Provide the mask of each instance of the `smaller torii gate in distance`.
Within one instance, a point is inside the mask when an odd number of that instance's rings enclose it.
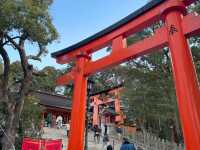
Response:
[[[70,80],[74,80],[74,90],[72,106],[71,127],[68,150],[83,150],[84,142],[85,120],[87,90],[87,77],[90,75],[102,70],[107,69],[113,66],[134,58],[153,52],[157,51],[162,48],[168,46],[170,51],[175,85],[179,112],[185,144],[186,150],[196,150],[200,148],[200,91],[196,73],[192,58],[191,51],[188,44],[187,39],[200,33],[200,16],[188,13],[186,7],[198,0],[153,0],[143,7],[115,24],[96,34],[82,41],[63,50],[53,53],[52,56],[56,59],[58,63],[63,64],[69,63],[70,61],[75,60],[76,65],[71,72],[59,78],[57,83],[62,85],[67,84]],[[154,34],[150,37],[146,38],[127,47],[126,38],[130,35],[142,30],[159,21],[164,22],[163,26],[156,30]],[[94,52],[108,45],[112,45],[112,51],[110,55],[95,61],[91,61],[90,57]]]
[[[117,115],[115,117],[115,122],[118,123],[123,123],[124,121],[124,117],[125,117],[122,112],[121,109],[120,96],[120,92],[121,92],[123,88],[121,84],[120,86],[117,86],[106,90],[96,94],[94,94],[89,98],[93,100],[90,105],[93,107],[93,126],[95,125],[99,125],[99,112],[100,114],[99,110],[99,106],[103,105],[104,104],[109,104],[114,102],[115,112]],[[101,93],[113,94],[113,98],[103,98],[103,101],[100,97]],[[105,122],[106,124],[106,121]]]

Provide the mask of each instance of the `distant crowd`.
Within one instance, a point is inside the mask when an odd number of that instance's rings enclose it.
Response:
[[[121,145],[120,150],[136,150],[135,146],[134,144],[129,142],[128,138],[122,138],[122,132],[123,132],[120,126],[117,126],[116,129],[116,131],[118,135],[118,140],[122,140],[122,144]],[[102,142],[103,140],[103,150],[113,150],[114,148],[114,144],[113,142],[113,146],[109,139],[108,132],[107,134],[108,128],[106,124],[104,126],[103,133],[103,137]],[[93,130],[94,134],[94,141],[95,143],[99,143],[100,141],[102,129],[97,125],[95,125],[92,130]],[[140,150],[142,150],[141,148]]]

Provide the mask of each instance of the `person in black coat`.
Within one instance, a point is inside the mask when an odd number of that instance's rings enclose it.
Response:
[[[107,148],[107,150],[113,150],[113,149],[112,145],[108,145]]]
[[[104,128],[104,135],[107,135],[107,125],[105,123]]]

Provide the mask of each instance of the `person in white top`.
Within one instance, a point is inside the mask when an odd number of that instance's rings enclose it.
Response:
[[[58,116],[56,120],[57,126],[59,129],[62,128],[62,123],[63,119],[62,116]]]

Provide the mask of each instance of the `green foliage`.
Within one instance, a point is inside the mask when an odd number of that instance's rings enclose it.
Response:
[[[34,95],[34,92],[37,90],[53,93],[55,92],[56,82],[55,82],[57,77],[59,76],[61,71],[59,70],[57,70],[53,67],[45,67],[45,68],[39,71],[35,70],[39,75],[33,77],[33,81],[31,87],[33,91],[31,95],[29,95],[25,101],[23,112],[21,118],[19,132],[19,137],[17,140],[19,144],[15,144],[18,145],[20,145],[22,138],[25,136],[31,137],[38,138],[41,136],[40,126],[41,120],[41,113],[43,109],[43,108],[38,105],[39,101]]]
[[[51,21],[51,17],[50,17],[48,9],[50,5],[52,2],[52,0],[1,0],[0,3],[0,27],[1,31],[10,32],[24,33],[28,35],[30,41],[39,43],[41,45],[46,45],[58,37],[56,30]]]
[[[61,71],[59,70],[57,70],[53,67],[46,67],[40,71],[39,72],[40,75],[34,77],[33,80],[33,84],[32,86],[34,90],[39,90],[49,92],[55,92],[56,84],[56,78],[60,75]]]
[[[194,6],[193,4],[190,8],[189,7],[190,11],[195,12],[199,14],[200,14],[200,2],[198,0]]]
[[[194,61],[196,68],[197,73],[199,81],[200,84],[200,36],[195,36],[197,37],[193,37],[189,39],[190,44],[192,51]],[[194,12],[200,15],[200,3],[199,1],[195,4],[197,5],[195,5],[190,8],[192,12]]]
[[[23,129],[24,136],[35,137],[37,137],[39,135],[38,133],[40,130],[41,115],[42,111],[42,107],[41,107],[38,105],[39,101],[35,95],[33,94],[26,97],[25,106],[22,113],[21,120],[21,126],[24,130]]]
[[[21,146],[23,137],[32,137],[36,138],[37,136],[39,139],[40,135],[40,126],[41,118],[42,106],[41,108],[38,104],[38,98],[37,100],[35,96],[30,95],[26,97],[26,101],[25,102],[23,111],[21,116],[17,134],[15,143],[16,149],[21,149]],[[8,114],[5,103],[0,103],[0,121],[1,121],[0,125],[4,128],[5,128],[5,120],[7,119],[8,115]]]
[[[19,87],[20,82],[23,78],[23,74],[20,62],[18,61],[15,62],[10,65],[9,80],[9,84],[11,89],[17,89],[15,88]],[[18,92],[17,90],[14,92]]]
[[[20,149],[23,137],[31,137],[38,138],[41,136],[40,131],[41,113],[43,110],[43,108],[39,106],[39,98],[38,100],[36,95],[35,97],[35,91],[38,90],[44,91],[52,93],[55,92],[55,88],[56,86],[55,82],[56,78],[60,73],[62,71],[58,70],[57,70],[53,67],[46,67],[40,71],[36,70],[34,72],[39,74],[33,77],[33,81],[30,88],[32,91],[30,94],[25,97],[25,101],[24,106],[19,125],[17,139],[16,137],[16,142],[15,144],[17,149]],[[12,90],[17,92],[20,82],[18,81],[22,80],[23,76],[22,72],[21,71],[21,66],[20,62],[13,62],[15,63],[11,64],[9,78],[10,76],[9,82],[10,86],[12,83]],[[0,113],[0,119],[4,121],[7,116],[6,115],[6,110],[3,104],[1,104]],[[2,121],[2,125],[4,125],[3,123]]]
[[[18,130],[18,135],[15,143],[16,147],[16,149],[21,149],[22,140],[24,137],[28,137],[39,138],[41,137],[41,128],[40,130],[41,122],[41,118],[42,110],[43,108],[38,105],[39,101],[34,95],[34,94],[27,96],[25,102],[23,111],[21,117]]]
[[[123,95],[124,102],[128,109],[127,116],[135,120],[139,127],[164,138],[171,139],[170,130],[170,126],[175,124],[171,124],[172,119],[174,123],[177,119],[177,107],[174,87],[173,84],[173,80],[170,68],[170,63],[167,55],[163,52],[164,53],[156,53],[142,57],[136,60],[127,63],[127,70],[125,75],[124,73],[125,83],[125,89]],[[179,124],[175,126],[179,127]]]
[[[193,56],[194,62],[196,69],[199,83],[200,81],[200,43],[199,45],[200,41],[200,37],[196,38],[193,38],[192,40],[192,37],[190,42],[193,43],[191,47]],[[197,44],[193,44],[195,43]]]
[[[20,149],[22,140],[24,136],[34,137],[38,137],[39,135],[39,126],[42,108],[39,106],[38,105],[38,101],[39,101],[34,95],[34,93],[31,93],[25,97],[24,109],[23,109],[19,124],[17,136],[15,146],[16,144],[16,149]],[[21,71],[21,65],[19,62],[15,62],[11,64],[10,69],[9,80],[10,90],[13,91],[12,99],[18,95],[19,86],[20,82],[18,81],[22,80],[23,76],[23,75]],[[5,103],[1,103],[0,106],[0,117],[1,123],[0,125],[4,127],[5,129],[5,122],[6,118],[8,118],[8,111]]]
[[[8,126],[5,126],[10,137],[15,142],[15,133],[20,121],[19,136],[17,137],[22,137],[27,134],[24,132],[29,129],[32,131],[38,131],[32,127],[37,127],[35,122],[38,122],[38,115],[40,112],[39,108],[35,106],[35,100],[33,97],[34,95],[30,94],[32,90],[39,89],[44,89],[48,91],[52,91],[54,86],[55,77],[51,68],[45,70],[43,71],[49,75],[48,79],[44,77],[44,79],[37,77],[33,77],[38,70],[34,70],[32,66],[28,63],[30,59],[37,60],[41,60],[41,56],[47,53],[46,46],[58,38],[58,34],[53,24],[52,23],[52,19],[49,13],[49,8],[53,1],[54,0],[0,0],[0,45],[2,52],[5,48],[5,52],[0,54],[5,57],[9,46],[14,49],[18,52],[20,56],[20,60],[12,64],[9,70],[9,65],[4,69],[9,71],[9,80],[7,85],[7,78],[3,77],[6,79],[1,81],[5,87],[3,88],[5,92],[4,96],[8,98],[6,107],[5,105],[5,110],[10,108],[8,106],[12,106],[13,109],[10,109],[9,113],[8,118],[12,118],[10,122],[7,121]],[[31,45],[36,48],[36,51],[31,51],[31,55],[27,55],[27,50],[26,48]],[[6,150],[8,145],[5,135],[3,139],[6,143],[2,143]],[[4,59],[4,64],[9,64],[9,56]],[[19,120],[20,115],[22,113],[21,120]],[[33,132],[31,135],[35,135]],[[29,117],[26,116],[28,113]],[[25,106],[23,110],[23,105]],[[12,130],[10,129],[12,126]]]
[[[112,69],[101,72],[98,73],[90,77],[89,80],[90,82],[90,80],[94,82],[93,84],[92,93],[100,92],[101,91],[118,85],[122,83],[122,78],[120,76],[120,72],[122,67],[120,66],[119,66],[112,68]]]
[[[0,103],[0,123],[1,121],[0,125],[4,127],[5,125],[5,121],[7,117],[8,111],[7,111],[5,103]]]

